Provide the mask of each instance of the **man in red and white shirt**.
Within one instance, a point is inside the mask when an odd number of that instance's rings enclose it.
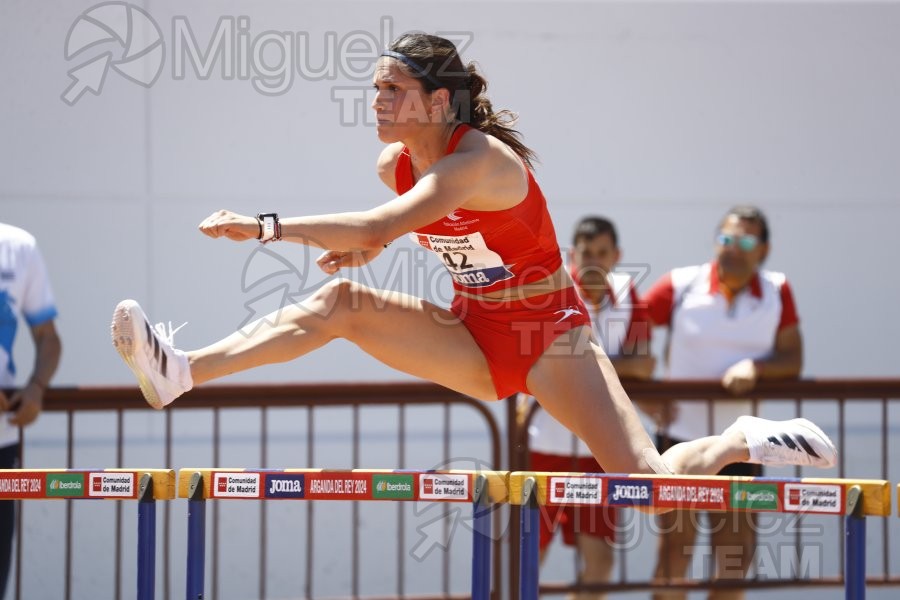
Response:
[[[751,391],[760,378],[798,377],[802,366],[802,343],[797,313],[790,287],[784,274],[760,269],[769,251],[769,232],[766,217],[757,207],[740,206],[730,210],[720,224],[716,240],[716,258],[710,263],[673,270],[654,284],[645,297],[653,324],[669,327],[666,367],[666,379],[718,379],[726,389],[738,396]],[[742,579],[752,562],[755,545],[753,513],[709,513],[712,553],[716,561],[716,579]],[[683,577],[689,564],[697,529],[697,521],[682,513],[674,512],[661,516],[662,534],[656,577]],[[662,426],[658,445],[661,452],[673,444],[712,435],[706,402],[678,402],[667,411],[657,409],[655,416]],[[720,423],[751,412],[750,402],[730,403],[714,406],[713,429]],[[725,468],[719,475],[752,476],[761,474],[758,465],[736,464]],[[685,599],[683,591],[668,591],[653,595],[654,600]],[[719,590],[709,597],[735,599],[744,597],[740,590]]]
[[[655,364],[649,349],[650,325],[645,304],[639,302],[631,276],[614,270],[621,257],[615,226],[608,220],[600,217],[585,217],[577,224],[569,256],[569,271],[589,311],[595,336],[610,358],[620,377],[648,379],[652,374]],[[562,528],[564,544],[578,546],[582,559],[582,569],[578,580],[583,583],[597,583],[609,581],[614,559],[611,542],[615,541],[616,510],[608,507],[567,508],[547,505],[541,507],[540,532],[540,546],[542,559],[557,529]],[[529,427],[530,468],[535,471],[566,472],[604,472],[585,444],[539,407]],[[601,594],[581,594],[579,598],[602,598]]]

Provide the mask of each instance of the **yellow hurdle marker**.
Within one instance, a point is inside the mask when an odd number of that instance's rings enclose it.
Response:
[[[857,480],[810,478],[797,479],[701,476],[654,476],[576,473],[514,472],[509,475],[510,503],[521,505],[520,600],[538,600],[538,544],[539,506],[547,505],[631,507],[651,511],[658,509],[770,512],[845,515],[845,590],[847,599],[861,600],[865,594],[865,515],[889,516],[891,512],[890,483],[883,480]]]
[[[491,593],[491,504],[508,502],[508,472],[451,470],[421,471],[357,469],[347,470],[303,469],[270,470],[237,468],[196,468],[179,470],[178,496],[189,499],[188,515],[187,598],[203,598],[205,558],[205,501],[210,500],[322,500],[467,502],[473,505],[473,564],[471,597],[475,600],[489,600]]]
[[[138,500],[138,559],[137,600],[152,600],[155,596],[156,520],[156,500],[170,500],[175,498],[175,471],[168,469],[127,469],[116,468],[91,470],[71,469],[20,469],[0,471],[0,499],[32,500],[37,499],[93,499]]]

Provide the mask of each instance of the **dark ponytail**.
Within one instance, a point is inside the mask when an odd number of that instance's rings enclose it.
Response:
[[[418,79],[426,91],[431,92],[442,87],[450,91],[452,108],[460,121],[496,138],[508,146],[531,168],[537,155],[523,143],[521,134],[513,128],[518,116],[508,110],[493,111],[492,104],[485,94],[488,85],[487,81],[478,71],[473,61],[465,67],[454,44],[445,38],[421,33],[409,33],[401,36],[390,45],[389,52],[401,55],[402,68],[411,76]]]
[[[494,112],[492,104],[486,94],[488,82],[477,70],[476,62],[471,62],[466,66],[467,76],[467,86],[469,105],[467,110],[463,107],[457,107],[457,115],[460,120],[483,132],[495,137],[507,145],[532,168],[537,154],[523,143],[520,133],[513,128],[517,120],[517,114],[505,109]],[[468,115],[468,119],[463,118]]]

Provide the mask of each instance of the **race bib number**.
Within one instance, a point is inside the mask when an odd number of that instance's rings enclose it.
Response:
[[[436,254],[442,261],[456,284],[472,288],[485,287],[511,278],[515,275],[507,268],[499,254],[488,248],[480,231],[463,236],[445,236],[411,233],[410,237],[417,243]]]

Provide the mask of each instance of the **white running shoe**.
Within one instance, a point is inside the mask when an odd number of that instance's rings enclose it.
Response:
[[[114,312],[111,327],[112,342],[118,352],[137,378],[141,390],[148,403],[155,409],[161,409],[192,388],[192,381],[187,357],[184,352],[173,347],[173,336],[183,325],[173,331],[170,322],[168,332],[162,322],[151,328],[149,321],[137,302],[129,299],[119,303]]]
[[[807,419],[797,418],[785,421],[775,421],[749,416],[741,416],[726,430],[725,434],[734,429],[743,433],[746,439],[751,458],[749,462],[773,466],[806,465],[827,468],[834,466],[837,460],[837,451],[833,443],[821,429]]]

